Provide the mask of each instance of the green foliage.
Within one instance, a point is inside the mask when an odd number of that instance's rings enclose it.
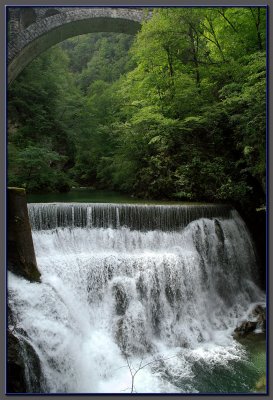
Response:
[[[262,50],[265,46],[265,8],[243,8],[207,9],[157,9],[152,19],[145,24],[134,45],[132,51],[137,67],[120,81],[120,95],[124,102],[122,110],[127,122],[121,128],[126,138],[120,145],[118,157],[112,164],[117,169],[116,182],[129,179],[129,190],[146,197],[173,197],[183,199],[199,200],[248,202],[251,197],[253,201],[261,201],[260,197],[255,200],[252,195],[257,192],[265,191],[265,135],[266,131],[265,82],[265,54]],[[125,174],[121,173],[123,165],[127,167],[135,177],[134,182]],[[136,161],[130,154],[137,155]],[[125,184],[120,182],[120,187]]]
[[[131,45],[133,39],[131,35],[121,34],[98,33],[98,34],[83,35],[68,40],[62,43],[61,46],[68,54],[70,62],[70,67],[73,72],[77,82],[82,91],[85,93],[90,85],[95,81],[99,80],[112,83],[118,79],[123,74],[129,70],[132,63],[128,55],[128,51]]]
[[[246,164],[245,170],[258,180],[265,191],[265,170],[266,162],[265,158],[266,152],[266,109],[265,105],[266,99],[266,89],[265,52],[257,52],[245,58],[242,67],[244,75],[240,82],[231,84],[226,86],[222,89],[221,96],[223,100],[223,104],[228,113],[229,113],[237,148],[241,154],[241,158]]]
[[[27,68],[23,72],[14,83],[9,90],[8,116],[9,130],[9,183],[27,187],[29,191],[50,190],[68,190],[72,183],[66,173],[69,168],[74,164],[75,143],[73,127],[75,121],[80,98],[68,69],[68,57],[58,48],[54,48],[40,56]]]
[[[255,208],[265,201],[266,91],[265,41],[266,37],[266,8],[262,7],[196,7],[192,8],[158,8],[153,11],[153,17],[144,23],[141,30],[134,40],[129,35],[104,33],[80,36],[66,41],[38,58],[28,67],[10,90],[9,98],[9,137],[10,181],[17,185],[27,185],[29,190],[56,189],[60,181],[67,185],[75,184],[120,190],[145,198],[159,198],[239,202],[242,206],[252,203]]]
[[[22,150],[18,150],[15,146],[11,145],[9,147],[9,157],[10,161],[9,166],[9,185],[14,186],[20,186],[25,188],[30,192],[34,192],[40,190],[45,190],[45,191],[57,189],[61,191],[65,191],[67,186],[71,183],[65,174],[58,168],[58,164],[61,164],[66,158],[53,151],[49,151],[49,150],[40,146],[28,146]]]

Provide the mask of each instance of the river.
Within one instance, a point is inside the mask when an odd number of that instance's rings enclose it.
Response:
[[[120,193],[115,191],[103,190],[98,190],[86,188],[79,188],[73,189],[67,193],[48,193],[28,194],[27,199],[28,203],[42,203],[61,202],[65,202],[69,203],[73,202],[88,203],[109,203],[144,204],[199,204],[197,203],[188,202],[166,201],[160,201],[141,199],[125,194]]]

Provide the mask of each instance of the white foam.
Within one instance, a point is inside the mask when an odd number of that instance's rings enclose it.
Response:
[[[132,389],[132,377],[129,366],[135,370],[134,390],[140,393],[196,393],[192,363],[197,360],[204,360],[208,365],[227,364],[230,360],[245,359],[243,347],[233,341],[231,334],[237,323],[249,310],[249,303],[264,301],[264,296],[254,283],[255,271],[255,257],[246,233],[236,221],[226,220],[220,222],[225,240],[224,245],[217,236],[213,220],[203,219],[190,223],[186,229],[176,232],[150,231],[146,232],[132,231],[126,228],[117,229],[89,228],[60,229],[32,232],[42,284],[30,283],[9,273],[8,280],[11,306],[17,317],[16,327],[24,330],[40,357],[48,393],[130,393]],[[138,370],[141,360],[145,367]],[[183,385],[181,379],[188,380]]]

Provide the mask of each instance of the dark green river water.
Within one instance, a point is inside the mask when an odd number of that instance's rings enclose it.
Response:
[[[31,194],[27,195],[27,199],[28,203],[40,203],[63,202],[67,202],[96,203],[126,203],[151,204],[200,204],[202,203],[184,202],[168,201],[164,201],[146,200],[133,197],[129,195],[123,194],[114,191],[100,190],[96,190],[83,188],[81,189],[73,189],[67,193],[57,193]]]

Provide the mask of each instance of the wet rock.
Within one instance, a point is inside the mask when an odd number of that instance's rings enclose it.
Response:
[[[234,337],[244,337],[255,330],[257,326],[257,321],[243,321],[240,326],[235,328],[234,333]]]
[[[257,305],[252,311],[249,316],[252,320],[247,320],[242,322],[239,326],[235,328],[233,335],[235,339],[246,338],[244,337],[253,338],[259,334],[263,334],[265,333],[266,325],[266,308],[261,305]],[[259,328],[259,332],[256,335],[255,330]]]
[[[107,276],[108,280],[111,280],[113,277],[113,268],[114,270],[113,266],[109,265],[106,264],[107,272]]]
[[[112,288],[115,300],[115,304],[116,314],[119,315],[124,315],[127,309],[129,304],[129,300],[127,296],[126,291],[122,284],[120,283],[115,283]]]
[[[8,346],[7,369],[7,393],[40,393],[44,390],[42,388],[41,367],[39,357],[31,345],[22,339],[19,340],[10,330],[8,333]]]
[[[266,329],[266,308],[260,305],[258,305],[253,309],[252,313],[257,319],[257,328],[259,328],[263,331],[267,330]]]
[[[167,299],[171,306],[172,305],[174,304],[175,294],[173,289],[171,285],[172,284],[166,284],[165,289],[165,294]]]
[[[25,369],[24,362],[20,353],[20,346],[19,341],[13,334],[9,332],[8,335],[8,352],[7,375],[7,393],[27,393],[27,383],[25,377]]]
[[[150,292],[150,296],[151,306],[150,304],[151,310],[151,320],[154,334],[157,336],[161,335],[160,334],[160,325],[162,314],[161,310],[160,293],[160,283],[157,275],[155,275],[155,280]]]
[[[126,345],[123,334],[123,329],[124,321],[122,317],[118,319],[116,324],[115,337],[116,341],[118,344],[123,353],[125,353],[126,349]]]
[[[121,317],[117,320],[115,328],[115,338],[117,343],[123,354],[132,355],[140,355],[147,354],[147,352],[151,351],[151,344],[148,337],[146,333],[147,329],[146,329],[144,320],[142,319],[140,315],[134,316],[128,315],[125,317]]]
[[[142,275],[140,275],[138,280],[136,284],[136,288],[139,294],[141,300],[146,299],[147,299],[147,288],[145,284],[144,279]]]
[[[225,239],[224,240],[224,235],[223,230],[220,223],[216,218],[214,221],[215,232],[217,237],[219,241],[223,244]]]

